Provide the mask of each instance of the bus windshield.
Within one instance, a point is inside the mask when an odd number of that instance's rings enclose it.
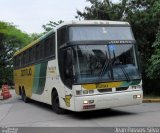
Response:
[[[140,74],[138,70],[138,67],[135,54],[134,45],[132,44],[111,44],[107,45],[80,45],[74,46],[74,79],[77,84],[83,83],[104,82],[108,81],[129,80],[140,79]]]

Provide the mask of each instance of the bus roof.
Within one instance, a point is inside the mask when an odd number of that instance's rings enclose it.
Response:
[[[24,47],[15,53],[14,56],[15,56],[23,52],[33,46],[39,42],[53,33],[58,29],[64,26],[69,25],[128,25],[129,27],[129,23],[128,22],[120,21],[114,21],[98,20],[85,20],[81,21],[73,21],[65,22],[56,27],[55,29],[50,31],[36,40],[29,44]]]

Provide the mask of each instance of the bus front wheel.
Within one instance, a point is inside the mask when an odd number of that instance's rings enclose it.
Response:
[[[58,114],[64,114],[65,112],[65,110],[61,108],[60,107],[59,99],[57,91],[53,91],[52,94],[52,109]]]

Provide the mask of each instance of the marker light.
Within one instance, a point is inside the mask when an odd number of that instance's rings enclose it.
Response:
[[[76,90],[76,95],[81,95],[81,90]]]
[[[142,89],[142,85],[135,85],[137,86],[132,86],[132,89]]]
[[[137,89],[142,89],[142,85],[137,85]]]
[[[88,94],[88,90],[83,90],[83,94]]]
[[[94,103],[94,100],[89,100],[90,105],[91,104]]]
[[[89,90],[89,94],[93,94],[94,92],[94,90]]]
[[[136,86],[132,86],[132,89],[136,89]]]

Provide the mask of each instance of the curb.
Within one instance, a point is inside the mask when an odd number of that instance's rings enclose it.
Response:
[[[160,101],[160,99],[143,99],[143,103],[159,103]]]

